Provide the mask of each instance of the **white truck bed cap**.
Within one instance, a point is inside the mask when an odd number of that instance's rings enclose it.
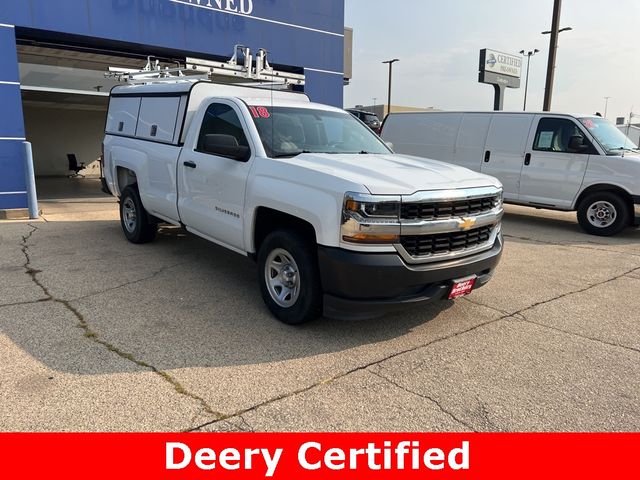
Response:
[[[118,86],[113,88],[111,92],[112,96],[132,96],[172,94],[187,94],[197,89],[199,98],[213,97],[236,97],[246,99],[268,99],[289,100],[297,102],[309,102],[308,97],[304,93],[274,89],[271,89],[266,86],[260,87],[258,83],[254,86],[228,84],[203,81],[192,81],[187,80],[181,81],[151,84]]]

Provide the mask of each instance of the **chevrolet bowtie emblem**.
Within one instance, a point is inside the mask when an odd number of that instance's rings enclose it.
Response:
[[[466,231],[472,228],[476,223],[476,219],[474,218],[462,218],[459,222],[459,226],[460,230]]]

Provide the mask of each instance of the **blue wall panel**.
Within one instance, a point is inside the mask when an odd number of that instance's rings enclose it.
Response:
[[[0,27],[0,81],[19,82],[19,73],[15,40],[15,32],[13,28],[4,27]]]
[[[158,47],[217,55],[229,55],[237,42],[254,48],[266,48],[279,57],[278,62],[288,65],[321,69],[341,72],[343,67],[342,55],[344,16],[344,0],[253,0],[253,10],[250,16],[235,15],[204,7],[208,0],[116,0],[2,0],[0,7],[0,23],[7,23],[22,27]],[[239,5],[240,0],[235,0],[235,5]]]
[[[19,85],[14,85],[0,84],[0,138],[20,138],[25,136],[23,118],[21,94]]]
[[[307,83],[305,87],[305,91],[314,102],[334,105],[342,107],[343,103],[343,78],[341,75],[331,74],[306,70],[305,75]]]
[[[14,28],[0,27],[0,183],[0,209],[15,208],[27,208],[26,194],[6,193],[10,192],[23,192],[25,188],[25,180],[21,138],[24,137],[24,126],[20,90],[18,85],[14,84],[19,78]]]
[[[9,194],[6,192],[24,192],[26,189],[23,158],[23,142],[15,140],[0,140],[0,209],[21,208],[27,208],[27,198],[26,193],[13,193]]]

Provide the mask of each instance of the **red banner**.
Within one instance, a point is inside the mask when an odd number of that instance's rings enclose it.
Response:
[[[610,479],[640,478],[638,463],[640,434],[313,434],[0,434],[0,477],[8,479],[26,478],[103,479],[264,479],[342,479],[346,480],[405,479],[507,479],[585,479],[589,478]]]

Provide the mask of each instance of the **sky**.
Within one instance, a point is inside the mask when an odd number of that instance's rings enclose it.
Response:
[[[491,110],[493,106],[493,86],[478,83],[479,49],[486,48],[516,54],[521,50],[540,49],[540,53],[531,58],[527,111],[542,111],[550,36],[540,34],[551,27],[554,0],[346,0],[345,25],[354,28],[353,80],[345,89],[345,107],[364,105],[386,103],[387,95],[388,67],[380,62],[398,57],[401,61],[394,64],[392,104],[419,107],[434,107],[446,110]],[[552,105],[552,111],[592,114],[605,111],[605,97],[609,95],[607,117],[613,121],[617,116],[628,116],[632,110],[640,116],[640,0],[563,0],[562,5],[561,27],[573,27],[572,31],[560,33]],[[505,96],[505,110],[523,110],[526,62],[525,58],[521,89],[507,89]]]

